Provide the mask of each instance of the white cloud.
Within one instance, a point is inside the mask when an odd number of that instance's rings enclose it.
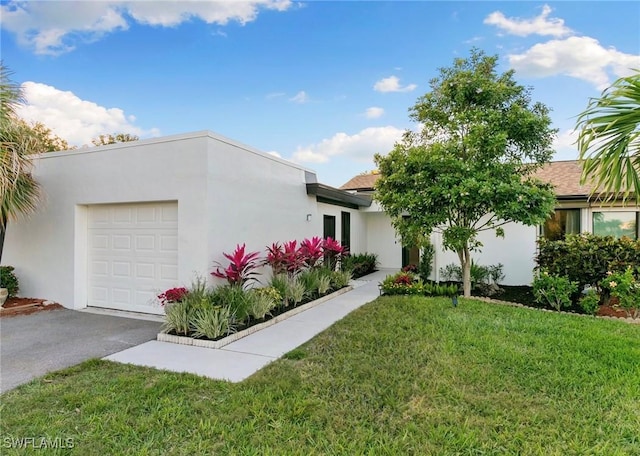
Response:
[[[373,87],[375,91],[382,92],[409,92],[414,90],[418,86],[415,84],[409,84],[403,87],[400,84],[399,78],[395,76],[390,76],[390,77],[382,79],[376,82]]]
[[[526,36],[534,34],[548,36],[560,37],[572,34],[573,32],[570,28],[566,27],[563,19],[557,18],[549,18],[549,14],[552,12],[552,8],[545,4],[540,15],[530,19],[512,18],[507,18],[501,11],[496,11],[492,13],[484,19],[484,24],[493,25],[497,27],[508,34],[520,36]]]
[[[569,157],[561,159],[576,159],[578,154],[576,142],[578,137],[578,131],[573,129],[567,129],[559,132],[552,145],[553,149],[557,152],[554,157],[557,161],[561,157]]]
[[[397,141],[401,139],[404,130],[391,126],[364,129],[352,136],[342,132],[336,133],[333,137],[323,140],[319,143],[297,148],[292,157],[293,161],[304,163],[325,163],[338,156],[348,157],[357,161],[369,162],[375,153],[388,153]]]
[[[16,35],[18,42],[38,54],[56,55],[73,50],[77,41],[94,41],[109,33],[127,29],[131,21],[146,25],[172,27],[196,18],[209,24],[224,25],[232,21],[244,24],[256,20],[260,9],[286,10],[291,4],[290,0],[211,1],[207,0],[182,2],[176,1],[141,1],[129,0],[65,2],[57,1],[38,1],[30,2],[11,0],[0,5],[2,28]]]
[[[373,119],[381,117],[384,113],[385,112],[383,108],[377,107],[369,107],[365,112],[365,116],[370,119]]]
[[[123,110],[118,108],[106,108],[95,103],[81,99],[70,91],[62,91],[48,85],[34,82],[26,82],[22,84],[26,105],[19,108],[18,113],[22,118],[30,122],[41,122],[59,136],[68,141],[70,145],[80,146],[90,144],[92,139],[102,134],[119,133],[130,133],[141,137],[148,136],[158,136],[160,132],[156,129],[146,131],[134,125],[135,116],[125,114]]]
[[[284,92],[272,92],[274,93],[270,93],[265,96],[265,99],[270,100],[282,97],[286,95]]]
[[[278,158],[282,158],[281,154],[279,152],[275,151],[270,151],[266,153],[268,154]]]
[[[301,91],[291,98],[289,98],[289,102],[290,101],[301,104],[305,103],[309,101],[309,98],[305,91]]]
[[[513,54],[508,56],[511,67],[517,71],[519,75],[538,77],[544,77],[558,75],[565,75],[588,81],[601,90],[607,87],[610,83],[609,73],[619,77],[631,74],[631,68],[640,68],[640,55],[627,54],[619,51],[612,47],[608,48],[603,47],[596,39],[589,37],[571,37],[561,40],[554,40],[534,45],[522,54]]]

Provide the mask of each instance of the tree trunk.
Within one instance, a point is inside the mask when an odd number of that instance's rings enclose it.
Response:
[[[1,264],[3,248],[4,246],[5,235],[6,229],[6,223],[0,223],[0,264]]]
[[[458,251],[462,272],[463,288],[463,296],[468,299],[471,295],[471,277],[470,273],[471,267],[471,260],[470,253],[467,247],[463,249]]]

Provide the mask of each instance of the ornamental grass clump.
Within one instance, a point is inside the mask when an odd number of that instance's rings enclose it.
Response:
[[[204,306],[195,310],[192,320],[192,333],[193,337],[197,338],[216,339],[227,334],[235,333],[235,327],[233,323],[235,316],[229,307],[217,306]]]
[[[549,274],[547,271],[543,271],[535,277],[533,283],[533,292],[536,300],[539,304],[548,305],[554,309],[559,311],[572,305],[572,295],[578,291],[578,283],[570,281],[568,278]]]

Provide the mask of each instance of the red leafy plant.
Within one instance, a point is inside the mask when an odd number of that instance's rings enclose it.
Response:
[[[259,252],[253,252],[245,253],[246,247],[245,243],[241,246],[238,244],[234,252],[230,254],[223,253],[224,257],[228,259],[230,263],[226,268],[221,270],[221,265],[217,267],[215,271],[211,272],[211,275],[218,278],[226,279],[229,284],[233,286],[244,286],[249,280],[256,280],[255,278],[258,274],[256,271],[260,264],[259,259]]]
[[[188,289],[184,287],[177,287],[175,288],[171,288],[160,294],[157,297],[163,306],[169,303],[174,303],[182,301],[189,293]]]
[[[338,262],[342,259],[342,257],[348,253],[348,250],[340,244],[340,242],[328,236],[323,242],[322,247],[326,265],[328,266],[330,270],[335,270]]]
[[[301,252],[297,245],[297,241],[293,240],[294,241],[284,242],[284,260],[285,268],[288,274],[292,276],[301,270],[303,266]]]
[[[267,247],[267,255],[264,264],[269,265],[272,269],[273,275],[276,275],[287,272],[285,260],[284,249],[282,245],[276,242],[269,247]]]
[[[406,285],[411,285],[413,282],[413,278],[411,274],[405,271],[399,274],[398,274],[394,281],[395,284]]]
[[[302,261],[306,267],[313,268],[317,266],[320,261],[323,257],[324,253],[323,246],[323,240],[319,237],[313,237],[310,239],[305,239],[301,242],[300,247],[300,253]]]

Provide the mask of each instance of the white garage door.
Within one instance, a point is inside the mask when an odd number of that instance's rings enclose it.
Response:
[[[175,202],[166,203],[148,203],[97,205],[89,207],[88,230],[88,305],[98,307],[148,313],[163,314],[163,309],[158,304],[156,298],[157,294],[176,285],[178,280],[177,266],[178,256],[177,236],[178,230],[178,208]]]

